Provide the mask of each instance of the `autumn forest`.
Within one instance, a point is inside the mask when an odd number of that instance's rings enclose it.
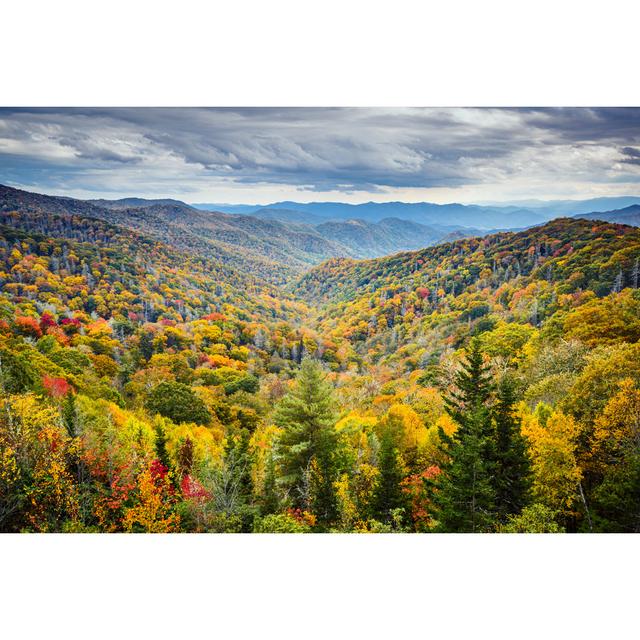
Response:
[[[640,531],[640,229],[625,224],[563,216],[523,229],[438,238],[419,249],[366,258],[348,255],[331,240],[298,223],[203,211],[175,202],[112,203],[53,197],[0,186],[0,532],[422,533],[495,532],[567,533]]]

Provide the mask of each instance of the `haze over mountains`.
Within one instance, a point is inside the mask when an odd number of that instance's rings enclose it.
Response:
[[[630,225],[631,226],[640,226],[640,204],[634,204],[624,208],[602,212],[593,212],[585,214],[580,214],[575,217],[591,219]]]
[[[640,203],[640,196],[594,198],[582,200],[562,200],[554,201],[530,200],[514,203],[483,205],[453,203],[449,204],[393,202],[381,203],[372,202],[357,204],[326,202],[301,203],[288,201],[278,202],[269,205],[193,204],[194,207],[206,210],[245,215],[311,224],[320,224],[324,220],[360,219],[369,222],[379,222],[386,218],[396,218],[427,225],[468,227],[487,230],[524,227],[542,223],[553,218],[602,211],[610,211]]]
[[[586,213],[596,211],[604,211],[627,207],[640,201],[640,196],[607,196],[580,200],[541,200],[535,199],[516,201],[510,201],[498,203],[483,203],[483,206],[494,206],[499,207],[512,206],[558,216],[561,215],[574,215],[580,213]]]
[[[393,202],[383,203],[372,202],[359,204],[325,202],[303,203],[284,201],[265,206],[194,204],[196,208],[248,215],[252,215],[259,211],[278,211],[280,216],[296,214],[298,220],[313,224],[312,220],[319,218],[330,219],[360,219],[369,222],[378,222],[386,218],[398,218],[422,224],[455,225],[486,229],[505,227],[519,227],[544,222],[547,218],[543,214],[513,206],[503,207],[486,207],[475,205]],[[314,217],[305,219],[305,215]]]

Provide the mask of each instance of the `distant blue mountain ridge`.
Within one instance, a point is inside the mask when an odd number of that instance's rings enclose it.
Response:
[[[611,211],[640,203],[640,196],[622,196],[594,198],[583,200],[527,201],[530,206],[521,206],[517,203],[508,203],[500,205],[451,204],[391,202],[381,203],[370,202],[359,204],[324,202],[301,203],[290,201],[283,201],[265,205],[245,205],[200,203],[191,205],[196,208],[233,214],[251,215],[260,218],[317,225],[324,221],[357,219],[374,223],[391,217],[428,225],[448,225],[479,229],[520,228],[543,223],[553,218],[575,216],[596,211]]]

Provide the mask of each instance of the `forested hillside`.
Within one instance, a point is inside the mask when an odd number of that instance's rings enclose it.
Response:
[[[460,346],[472,335],[486,331],[499,321],[540,326],[553,316],[555,324],[573,307],[628,287],[637,288],[640,230],[625,226],[571,219],[559,219],[542,226],[518,233],[502,233],[480,238],[469,238],[419,251],[370,261],[330,260],[302,277],[294,286],[294,293],[307,301],[323,301],[318,317],[322,329],[334,338],[346,338],[359,352],[371,358],[376,349],[384,356],[397,357],[398,353],[385,342],[401,345],[415,338],[435,340],[433,348],[445,345]]]
[[[293,222],[197,212],[178,202],[123,202],[115,206],[3,190],[0,209],[0,531],[209,532],[535,532],[640,531],[640,293],[639,289],[640,229],[597,221],[561,218],[525,231],[468,238],[377,259],[332,258],[312,268],[326,250]]]
[[[352,248],[352,255],[359,258],[376,257],[393,253],[403,250],[416,249],[434,244],[447,238],[450,229],[432,227],[396,218],[386,218],[374,224],[359,220],[333,221],[325,222],[316,226],[316,230],[319,234],[328,239],[341,242]],[[469,230],[468,235],[474,234]]]
[[[233,216],[221,213],[200,211],[182,203],[148,202],[141,206],[126,206],[128,201],[115,201],[115,206],[99,206],[93,202],[28,193],[0,185],[0,213],[11,216],[15,211],[14,223],[20,225],[23,218],[35,219],[53,214],[66,218],[77,215],[103,221],[141,233],[150,238],[169,244],[179,250],[203,257],[214,257],[223,263],[251,273],[264,280],[281,284],[288,278],[305,270],[329,256],[342,255],[353,255],[348,248],[332,243],[310,229],[290,228],[276,221],[264,221],[246,216]]]

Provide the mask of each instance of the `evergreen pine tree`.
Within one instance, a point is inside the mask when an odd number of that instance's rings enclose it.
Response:
[[[75,395],[72,393],[67,393],[62,402],[62,406],[61,411],[64,425],[70,438],[78,437],[77,428],[77,413],[75,403]]]
[[[477,340],[473,340],[466,361],[454,377],[457,389],[445,401],[446,410],[459,426],[450,438],[441,428],[440,433],[448,460],[435,483],[434,503],[441,530],[449,532],[480,532],[489,530],[494,520],[495,491],[493,485],[494,457],[492,437],[491,415],[487,403],[492,389],[487,367],[483,363],[483,357]]]
[[[157,459],[167,468],[170,468],[171,464],[167,448],[167,436],[162,419],[158,418],[155,422],[154,426],[155,436],[155,443]]]
[[[280,483],[288,492],[293,507],[312,511],[321,523],[331,522],[336,517],[336,498],[333,484],[336,478],[335,454],[337,439],[334,425],[336,420],[332,390],[319,364],[308,358],[303,361],[293,389],[283,397],[276,411],[275,423],[284,428],[278,442],[278,453],[281,472]]]
[[[520,430],[520,422],[514,414],[515,394],[513,381],[509,377],[505,377],[498,386],[497,401],[493,410],[495,429],[495,467],[494,486],[496,494],[495,499],[496,510],[500,521],[505,523],[508,515],[518,515],[528,503],[531,486],[531,478],[530,461],[527,454],[526,444]]]

